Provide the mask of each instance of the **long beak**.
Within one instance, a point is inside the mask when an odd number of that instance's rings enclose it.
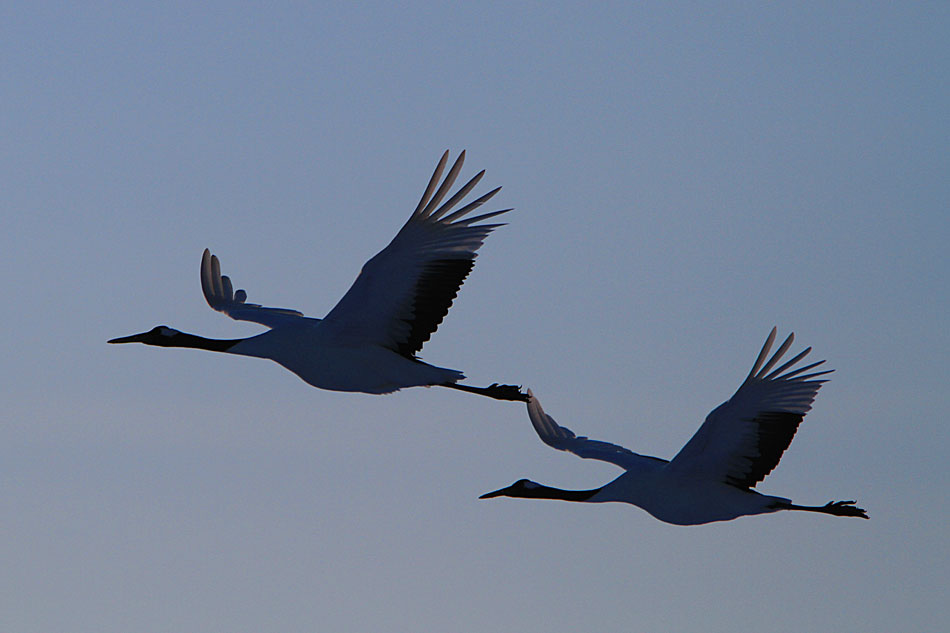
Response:
[[[137,342],[143,342],[144,337],[146,333],[141,333],[128,336],[116,338],[106,341],[110,344],[130,343]]]
[[[479,499],[484,499],[493,498],[501,496],[506,492],[507,488],[503,488],[492,492],[486,493],[480,496]]]

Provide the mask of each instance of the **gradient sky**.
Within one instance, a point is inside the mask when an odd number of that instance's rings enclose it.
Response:
[[[0,457],[0,630],[14,632],[349,631],[934,631],[946,625],[948,569],[948,241],[950,237],[950,10],[945,3],[674,4],[552,3],[316,7],[306,4],[13,3],[0,8],[0,196],[4,310]],[[449,316],[423,351],[425,361],[466,371],[471,383],[512,382],[532,387],[553,417],[576,432],[670,458],[712,409],[737,389],[773,324],[836,369],[780,465],[758,489],[806,504],[854,498],[871,513],[870,522],[789,512],[691,528],[663,525],[635,507],[476,497],[525,477],[564,488],[597,487],[620,473],[614,467],[550,450],[536,438],[522,406],[440,389],[412,389],[385,397],[317,391],[273,363],[188,350],[106,346],[105,340],[166,324],[210,337],[231,338],[261,331],[209,310],[199,292],[201,249],[211,247],[250,300],[322,316],[348,288],[363,262],[386,244],[414,208],[440,153],[468,149],[463,178],[487,169],[480,192],[504,185],[492,204],[516,209],[489,239]]]

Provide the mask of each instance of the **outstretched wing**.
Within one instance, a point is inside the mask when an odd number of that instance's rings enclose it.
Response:
[[[485,172],[480,172],[446,201],[442,203],[455,181],[464,161],[465,151],[461,153],[436,191],[448,157],[447,150],[443,155],[415,211],[390,244],[366,263],[350,289],[323,320],[334,327],[339,334],[382,345],[410,358],[420,351],[447,313],[461,285],[473,267],[477,251],[489,233],[501,224],[475,224],[511,210],[502,210],[471,217],[466,216],[494,196],[500,188],[496,188],[455,211],[450,212],[477,184]]]
[[[203,294],[210,307],[227,315],[233,319],[255,322],[273,328],[309,320],[296,310],[266,307],[256,304],[246,303],[246,293],[242,288],[234,292],[230,278],[222,275],[218,258],[205,249],[203,253],[201,265],[201,283]]]
[[[618,445],[577,436],[569,429],[560,425],[549,415],[545,413],[539,401],[529,388],[527,406],[529,417],[541,440],[548,445],[556,449],[570,452],[582,458],[595,459],[608,462],[629,470],[649,465],[654,467],[664,465],[666,461],[658,458],[640,455]]]
[[[826,361],[819,361],[784,373],[808,354],[810,347],[776,369],[772,370],[793,342],[794,334],[790,335],[769,360],[765,361],[777,333],[773,328],[749,375],[732,398],[712,411],[700,428],[670,463],[669,467],[679,472],[718,480],[743,488],[751,488],[773,470],[790,443],[822,384],[827,381],[814,379],[833,370],[805,373]]]

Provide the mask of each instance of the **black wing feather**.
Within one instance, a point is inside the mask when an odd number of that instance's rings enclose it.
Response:
[[[764,412],[749,420],[755,427],[755,436],[749,454],[737,456],[726,477],[726,482],[741,488],[751,488],[761,481],[775,468],[794,437],[800,424],[804,418],[803,414],[784,412]]]
[[[457,259],[438,259],[427,263],[417,282],[415,287],[411,321],[407,321],[410,327],[409,336],[398,344],[398,353],[413,359],[421,350],[424,343],[429,340],[447,314],[461,286],[473,268],[475,262],[471,257]]]

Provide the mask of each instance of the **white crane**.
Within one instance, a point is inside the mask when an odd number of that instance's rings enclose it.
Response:
[[[221,274],[218,258],[205,249],[201,264],[201,286],[208,305],[234,319],[259,323],[272,329],[251,338],[222,340],[202,338],[161,325],[141,334],[112,339],[108,343],[140,343],[164,347],[186,347],[270,359],[293,372],[313,387],[331,390],[386,394],[406,387],[438,385],[503,400],[528,400],[517,386],[493,384],[487,388],[456,384],[465,377],[461,371],[426,364],[415,357],[447,313],[461,285],[473,267],[476,252],[491,231],[502,224],[475,224],[511,210],[507,209],[466,217],[490,199],[500,190],[500,186],[453,212],[453,208],[477,185],[485,171],[481,171],[443,203],[464,162],[465,151],[460,154],[443,181],[439,184],[449,153],[444,152],[415,211],[390,244],[367,262],[349,290],[324,319],[307,318],[296,310],[264,307],[246,302],[245,290],[234,291],[230,279]]]
[[[528,411],[532,424],[543,442],[557,449],[574,453],[580,457],[602,460],[624,468],[626,472],[606,485],[592,490],[561,490],[523,479],[506,488],[482,495],[482,499],[500,496],[557,499],[581,502],[626,502],[642,508],[659,520],[678,525],[694,525],[783,510],[801,510],[835,515],[868,518],[867,514],[852,501],[830,502],[823,506],[799,506],[785,498],[761,494],[751,489],[775,468],[824,381],[814,379],[832,370],[806,373],[824,362],[820,361],[784,373],[809,353],[810,348],[773,370],[794,339],[791,334],[770,359],[765,361],[777,333],[773,328],[749,375],[732,398],[712,411],[698,431],[671,461],[637,454],[621,446],[577,436],[544,412],[540,403],[528,389]]]

